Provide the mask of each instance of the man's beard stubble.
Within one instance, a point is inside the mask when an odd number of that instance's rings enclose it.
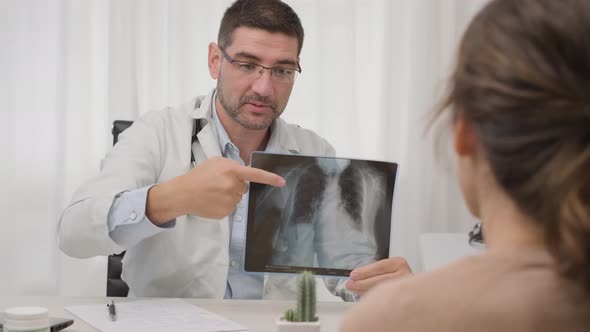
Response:
[[[239,101],[238,105],[232,104],[226,99],[223,90],[223,85],[220,77],[217,83],[217,95],[222,106],[227,114],[235,121],[245,128],[253,130],[260,130],[269,128],[272,122],[279,117],[283,110],[278,111],[276,102],[267,97],[262,96],[256,93],[253,93],[242,96]],[[242,116],[244,112],[242,108],[245,104],[250,102],[254,102],[270,106],[271,112],[271,118],[265,118],[263,123],[249,121]]]

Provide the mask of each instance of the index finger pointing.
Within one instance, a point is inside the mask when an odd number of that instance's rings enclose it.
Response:
[[[270,185],[277,187],[283,187],[286,182],[282,177],[278,175],[261,169],[243,166],[238,168],[237,167],[235,174],[240,180],[258,183]]]

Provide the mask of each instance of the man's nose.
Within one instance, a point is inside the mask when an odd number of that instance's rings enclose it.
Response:
[[[252,91],[257,93],[262,96],[272,96],[273,84],[271,75],[271,71],[266,69],[262,69],[261,68],[262,72],[259,77],[254,80],[252,84]]]

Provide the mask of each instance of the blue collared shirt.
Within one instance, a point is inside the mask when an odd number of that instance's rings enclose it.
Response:
[[[116,243],[124,247],[132,247],[142,240],[175,226],[175,220],[170,221],[160,227],[153,224],[145,214],[148,191],[153,185],[142,188],[123,192],[116,196],[107,216],[109,235]],[[248,198],[248,193],[245,193],[236,207],[235,211],[228,217],[230,233],[229,258],[229,266],[225,298],[232,299],[261,299],[263,288],[263,274],[251,274],[243,272],[243,256],[247,218]],[[223,157],[234,160],[244,166],[244,162],[240,156],[240,152],[236,145],[232,143],[217,114],[215,103],[216,93],[212,99],[212,121],[217,133],[221,152]],[[273,122],[271,126],[271,136],[265,150],[267,152],[281,152],[276,124]]]
[[[236,210],[229,216],[230,242],[229,253],[230,263],[228,275],[228,281],[225,294],[225,298],[238,299],[259,299],[262,297],[263,283],[263,274],[252,274],[243,272],[243,257],[246,229],[248,202],[248,193],[244,193],[241,200],[236,206]],[[232,143],[217,114],[214,101],[212,104],[212,113],[213,123],[217,132],[221,152],[224,157],[238,162],[244,166],[244,162],[240,156],[240,152],[236,145]],[[265,150],[267,152],[280,152],[280,147],[274,122],[271,126],[271,136]]]

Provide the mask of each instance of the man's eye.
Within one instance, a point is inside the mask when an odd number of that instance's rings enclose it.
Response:
[[[256,67],[255,65],[251,64],[244,63],[240,63],[239,66],[240,70],[244,71],[245,72],[251,72],[255,71]]]
[[[281,68],[275,68],[274,70],[273,68],[273,73],[278,76],[290,76],[292,75],[294,71],[289,69]]]

